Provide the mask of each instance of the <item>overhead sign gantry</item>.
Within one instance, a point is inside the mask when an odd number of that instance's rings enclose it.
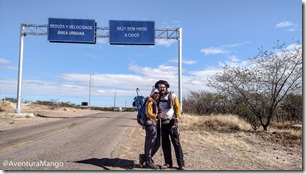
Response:
[[[81,43],[96,44],[96,38],[109,38],[109,43],[113,45],[155,45],[155,39],[174,39],[178,40],[178,95],[181,106],[181,112],[183,107],[182,98],[182,28],[170,28],[156,29],[154,21],[136,21],[114,20],[109,20],[109,27],[98,27],[95,20],[87,19],[73,19],[53,18],[49,18],[48,25],[25,24],[21,24],[20,29],[20,40],[19,61],[17,95],[16,112],[17,114],[21,113],[21,97],[22,79],[23,57],[24,37],[27,35],[35,35],[48,36],[48,40],[51,42],[76,43]]]

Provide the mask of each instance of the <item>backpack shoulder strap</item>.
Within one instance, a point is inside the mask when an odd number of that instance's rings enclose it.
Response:
[[[175,97],[173,92],[171,90],[169,94],[169,99],[171,99],[171,105],[174,106],[174,97]]]

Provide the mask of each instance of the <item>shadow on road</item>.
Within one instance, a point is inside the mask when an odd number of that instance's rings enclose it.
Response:
[[[130,160],[123,159],[117,158],[113,159],[105,158],[97,159],[99,158],[89,158],[91,159],[87,159],[78,161],[73,161],[76,163],[89,164],[101,167],[105,170],[112,170],[108,167],[117,167],[125,169],[134,169],[132,168],[136,167],[138,166],[134,164],[134,161]]]

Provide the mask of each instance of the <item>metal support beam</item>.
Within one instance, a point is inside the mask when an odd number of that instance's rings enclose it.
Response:
[[[109,38],[109,27],[96,27],[97,31],[96,32],[96,38]]]
[[[25,27],[24,33],[27,35],[36,35],[47,36],[48,34],[48,30],[47,32],[48,26],[49,25],[44,25],[28,24],[23,24]]]

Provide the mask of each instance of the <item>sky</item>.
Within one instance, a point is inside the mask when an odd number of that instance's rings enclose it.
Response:
[[[109,27],[109,20],[144,21],[154,21],[155,29],[166,28],[182,28],[182,97],[187,97],[191,91],[214,91],[207,86],[208,78],[221,71],[223,66],[227,65],[244,67],[248,65],[250,59],[258,54],[258,47],[268,51],[273,48],[275,42],[279,40],[290,45],[302,40],[302,1],[296,0],[182,0],[156,0],[152,1],[138,0],[114,0],[110,1],[102,0],[90,0],[84,1],[76,0],[54,0],[50,1],[32,0],[0,0],[0,99],[7,97],[17,98],[18,68],[19,64],[20,24],[38,24],[47,25],[49,18],[84,19],[95,20],[98,27]],[[178,41],[174,39],[155,39],[155,45],[109,45],[109,38],[97,38],[96,44],[62,43],[50,43],[47,36],[41,36],[27,35],[24,39],[24,43],[22,79],[22,100],[35,101],[40,100],[77,103],[90,101],[91,106],[110,107],[114,106],[123,107],[130,107],[136,94],[136,88],[140,88],[139,95],[148,96],[156,81],[163,79],[170,83],[170,90],[178,94]]]

